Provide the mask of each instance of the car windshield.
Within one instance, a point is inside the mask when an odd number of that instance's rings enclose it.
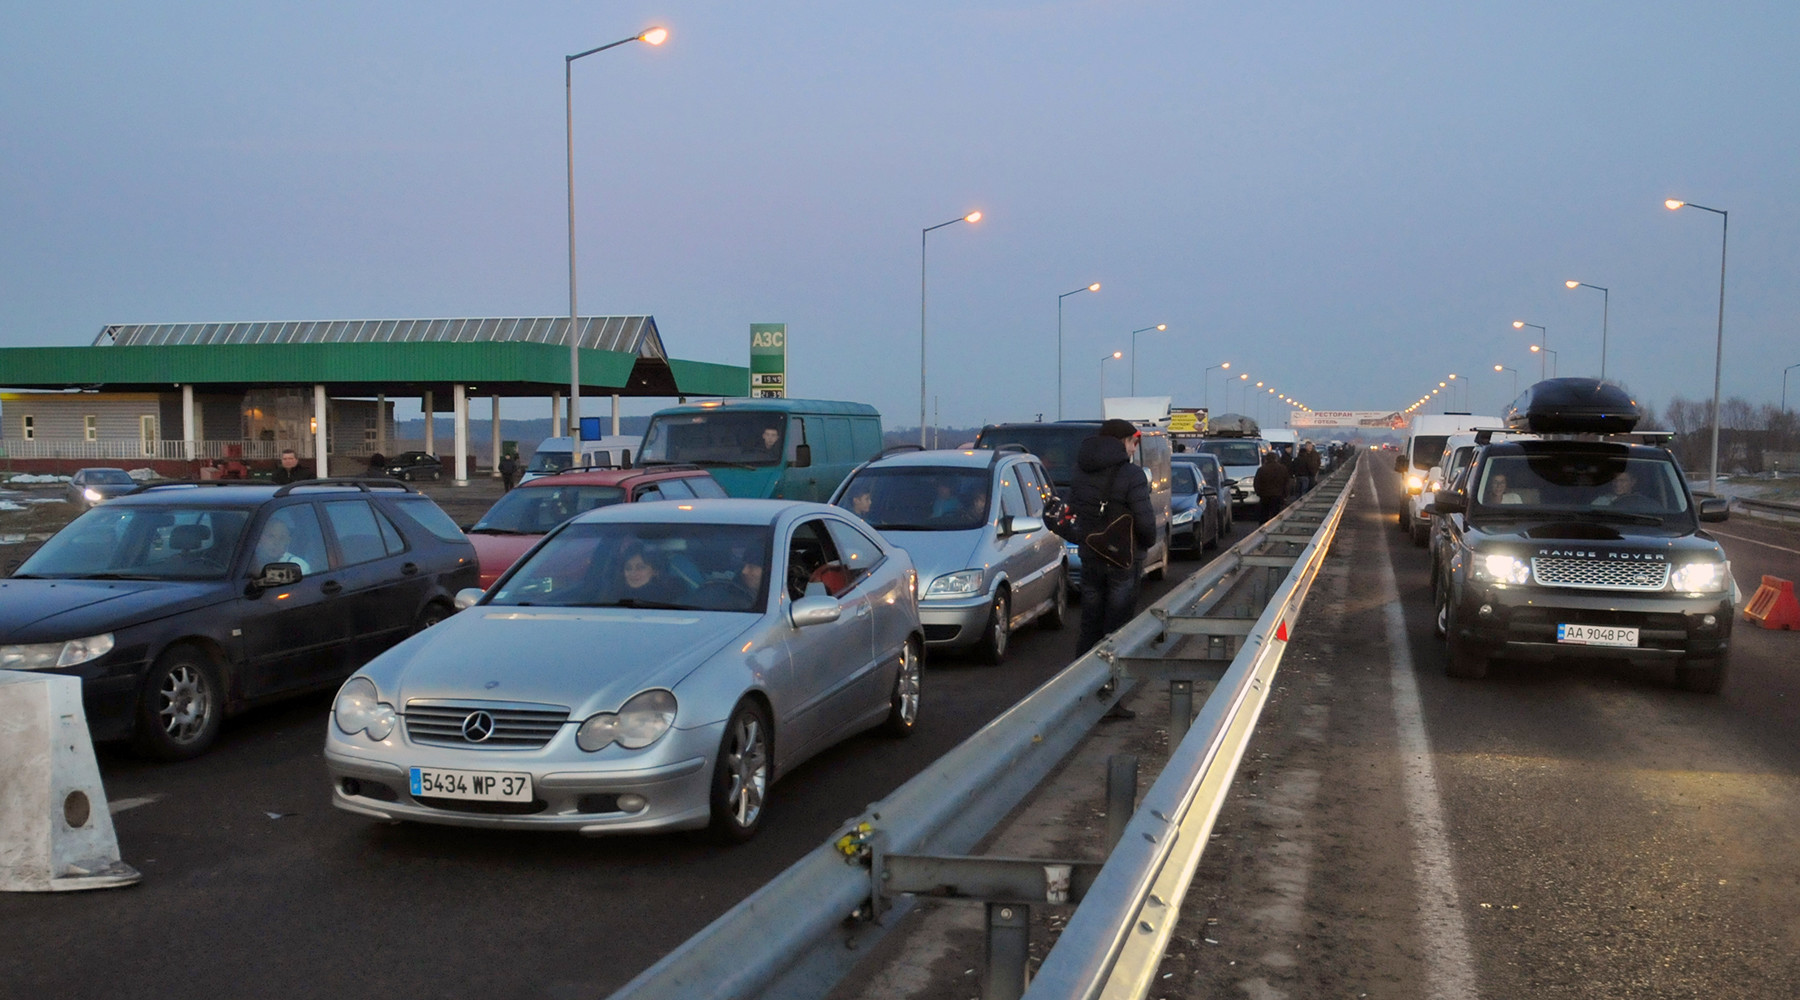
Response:
[[[990,473],[985,469],[927,467],[867,468],[853,477],[836,503],[881,530],[960,531],[980,528],[989,522]]]
[[[1256,442],[1244,440],[1208,440],[1200,442],[1199,449],[1217,456],[1224,466],[1256,466],[1260,464],[1260,451]]]
[[[545,534],[559,524],[578,513],[623,502],[627,496],[623,488],[611,486],[565,484],[553,487],[540,487],[533,484],[508,492],[470,529],[470,533],[511,534]]]
[[[1474,485],[1476,507],[1492,515],[1536,515],[1550,513],[1619,520],[1658,522],[1690,512],[1677,467],[1668,460],[1628,458],[1621,454],[1581,452],[1493,456],[1476,471],[1478,480]]]
[[[538,451],[534,455],[527,469],[530,473],[553,474],[562,471],[570,466],[572,453],[568,451]]]
[[[1081,442],[1097,431],[1093,426],[1061,426],[1048,424],[1017,427],[996,427],[985,429],[977,439],[976,447],[983,449],[996,448],[1010,444],[1020,445],[1041,461],[1056,486],[1068,486],[1072,483],[1076,457]]]
[[[171,580],[221,579],[227,574],[250,512],[243,509],[179,506],[124,506],[109,504],[85,512],[52,537],[17,570],[16,577]]]
[[[1421,435],[1414,438],[1410,461],[1415,468],[1425,469],[1434,464],[1441,456],[1449,435]]]
[[[1171,466],[1173,480],[1172,491],[1179,494],[1198,494],[1200,490],[1196,467],[1185,463],[1176,463]]]
[[[784,458],[785,414],[772,411],[708,411],[659,415],[653,418],[647,429],[640,456],[642,463],[690,463],[704,465],[775,466]]]
[[[135,485],[135,481],[125,471],[117,469],[99,469],[97,470],[88,470],[85,479],[86,483],[90,485],[102,484],[107,485]]]
[[[561,529],[501,581],[485,604],[503,606],[612,607],[750,612],[764,609],[767,600],[766,569],[770,564],[772,529],[765,525],[657,523],[573,523]]]

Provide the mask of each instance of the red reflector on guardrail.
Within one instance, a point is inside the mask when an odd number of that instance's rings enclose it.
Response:
[[[1747,620],[1755,622],[1765,629],[1781,629],[1786,630],[1800,628],[1800,601],[1796,600],[1792,581],[1764,575],[1759,588],[1745,608],[1744,615]]]

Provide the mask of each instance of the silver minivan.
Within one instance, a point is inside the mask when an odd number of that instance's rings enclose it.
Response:
[[[971,649],[987,663],[1003,661],[1013,632],[1035,620],[1052,629],[1063,626],[1069,597],[1063,541],[1042,524],[1044,500],[1052,494],[1052,482],[1038,459],[1018,448],[999,450],[917,450],[893,449],[853,470],[830,501],[853,512],[910,555],[916,569],[920,616],[928,646]]]

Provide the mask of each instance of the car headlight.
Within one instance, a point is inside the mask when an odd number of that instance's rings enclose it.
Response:
[[[940,576],[931,583],[925,594],[925,598],[965,596],[983,593],[985,572],[980,569],[969,569]]]
[[[1442,481],[1434,479],[1427,483],[1425,489],[1435,493],[1437,491],[1441,490],[1443,485]]]
[[[1408,475],[1406,479],[1406,486],[1408,491],[1415,494],[1421,492],[1424,486],[1423,478],[1415,474],[1413,475]]]
[[[599,713],[584,721],[577,731],[577,744],[583,751],[596,752],[615,742],[627,749],[641,749],[652,744],[671,728],[676,715],[677,703],[673,693],[662,688],[642,692],[628,700],[617,713]]]
[[[1526,584],[1530,578],[1530,566],[1526,561],[1508,554],[1493,553],[1474,557],[1475,578],[1495,582],[1509,584]]]
[[[334,704],[333,719],[340,731],[351,736],[364,732],[374,741],[384,740],[392,732],[397,716],[393,707],[380,701],[376,687],[367,677],[352,677],[341,689]]]
[[[23,670],[36,670],[72,666],[90,661],[106,654],[114,648],[114,636],[110,633],[62,642],[0,646],[0,669]]]
[[[1715,592],[1726,590],[1729,578],[1728,563],[1707,561],[1689,563],[1675,569],[1670,578],[1671,590],[1694,593]]]
[[[1171,518],[1171,524],[1176,525],[1191,523],[1196,513],[1197,508],[1189,508],[1189,509],[1173,514]]]
[[[104,498],[103,494],[92,488],[83,488],[83,497],[90,502],[95,503],[101,502]]]

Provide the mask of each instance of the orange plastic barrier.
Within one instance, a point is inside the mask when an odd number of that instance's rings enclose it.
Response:
[[[1747,620],[1755,622],[1765,629],[1780,629],[1787,630],[1800,628],[1800,600],[1796,599],[1792,581],[1764,575],[1759,588],[1745,608],[1744,615]]]

